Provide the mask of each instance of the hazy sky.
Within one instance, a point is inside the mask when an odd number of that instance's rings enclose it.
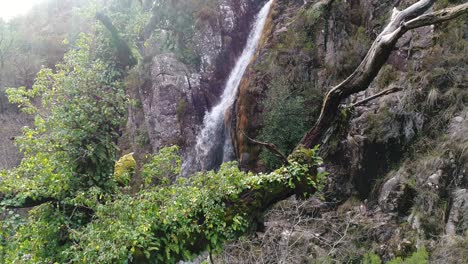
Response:
[[[44,0],[0,0],[0,17],[4,19],[4,20],[8,20],[13,17],[18,15],[23,14],[30,10],[31,7],[35,4]]]

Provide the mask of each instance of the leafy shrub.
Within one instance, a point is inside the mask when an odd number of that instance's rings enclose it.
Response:
[[[262,128],[258,136],[261,140],[275,144],[284,154],[289,154],[299,141],[319,112],[322,103],[323,91],[316,87],[312,65],[321,63],[316,61],[317,46],[315,42],[314,28],[326,14],[327,9],[319,3],[303,9],[296,15],[291,24],[289,30],[282,32],[276,36],[271,48],[264,58],[256,64],[257,76],[267,76],[264,81],[268,89],[262,102],[264,107],[262,115]],[[270,153],[263,151],[259,157],[269,170],[279,167],[279,161]],[[252,87],[251,92],[257,92]]]
[[[67,235],[65,223],[65,216],[62,211],[49,204],[44,204],[32,209],[29,213],[29,217],[27,222],[17,227],[14,237],[9,240],[5,255],[5,263],[60,263],[65,262],[64,250],[70,245],[67,242]]]
[[[357,27],[356,31],[348,41],[347,47],[345,49],[342,56],[342,61],[337,64],[337,68],[333,71],[341,77],[345,77],[349,75],[360,63],[364,57],[367,53],[368,49],[372,42],[366,31],[365,27]]]
[[[279,169],[269,174],[253,174],[240,171],[235,163],[223,164],[218,172],[209,172],[199,173],[189,178],[179,178],[173,185],[159,186],[143,190],[134,196],[120,195],[113,200],[97,207],[93,221],[85,227],[72,233],[72,237],[75,242],[67,251],[69,258],[76,263],[120,263],[131,260],[137,263],[143,259],[157,261],[163,263],[174,263],[180,259],[190,260],[195,254],[205,251],[216,252],[221,249],[224,242],[239,236],[248,229],[252,213],[248,210],[255,210],[240,203],[241,194],[246,190],[264,189],[273,193],[278,186],[288,186],[295,189],[297,180],[305,179],[315,181],[309,175],[309,166],[291,159],[291,165]],[[164,162],[155,162],[151,167],[153,171],[164,171],[158,164],[172,168],[175,147],[164,150],[169,155],[164,158],[161,152],[158,159]],[[315,156],[315,150],[307,151],[311,159],[320,162],[319,158]],[[228,207],[227,203],[234,206],[238,202],[238,206]]]
[[[284,153],[290,153],[303,136],[304,132],[308,129],[309,125],[306,111],[304,111],[305,105],[305,100],[303,96],[291,94],[292,92],[289,88],[287,83],[283,80],[279,79],[274,81],[271,85],[266,100],[263,102],[266,109],[264,116],[264,126],[261,132],[260,137],[262,140],[273,143]],[[261,158],[268,168],[273,169],[278,167],[279,161],[271,153],[263,151],[261,155]]]
[[[119,73],[113,71],[110,65],[91,57],[90,46],[93,38],[83,33],[76,44],[77,48],[67,53],[62,64],[56,65],[56,71],[44,68],[38,73],[36,81],[31,90],[24,87],[7,90],[10,101],[19,105],[25,113],[34,115],[34,127],[25,127],[22,136],[16,137],[16,142],[24,156],[20,166],[8,172],[0,189],[8,193],[21,193],[27,196],[59,197],[63,194],[95,186],[112,189],[114,164],[117,149],[116,144],[119,129],[125,120],[127,98],[121,83],[117,81]]]
[[[150,157],[148,162],[143,166],[142,173],[142,177],[144,181],[144,185],[148,187],[152,184],[156,183],[161,184],[168,184],[174,180],[176,176],[180,173],[181,169],[182,160],[178,154],[179,150],[179,146],[174,146],[162,148],[157,154]]]
[[[377,254],[370,252],[365,254],[362,263],[365,264],[382,264],[382,262],[380,258]]]
[[[236,163],[223,164],[217,173],[213,171],[200,173],[189,178],[179,178],[174,184],[154,186],[143,190],[135,194],[127,194],[119,191],[108,193],[98,187],[94,187],[66,199],[58,206],[54,203],[46,203],[35,208],[31,213],[27,222],[13,229],[15,236],[8,236],[0,245],[8,245],[1,250],[6,263],[21,263],[29,261],[36,263],[122,263],[131,261],[137,263],[150,261],[164,263],[173,263],[181,259],[191,260],[196,254],[205,251],[218,252],[225,241],[238,237],[247,231],[254,215],[258,214],[263,202],[261,195],[284,191],[285,187],[293,190],[304,181],[314,187],[320,177],[313,171],[322,160],[316,156],[317,149],[300,151],[290,159],[290,165],[281,168],[269,174],[253,174],[240,171]],[[164,149],[149,161],[145,174],[158,176],[180,172],[180,158],[176,156],[177,146]],[[248,206],[243,204],[243,194],[252,192],[259,201]],[[89,209],[93,212],[90,216]]]
[[[5,252],[11,248],[11,244],[9,243],[13,238],[15,236],[15,232],[18,228],[24,224],[24,220],[18,213],[11,209],[7,209],[3,207],[0,207],[0,263],[5,263]]]
[[[395,258],[386,263],[388,264],[427,264],[429,260],[429,255],[425,247],[421,247],[409,257],[404,259],[400,257]]]
[[[119,81],[120,75],[107,63],[93,57],[91,50],[92,37],[83,33],[76,43],[76,48],[67,53],[62,64],[56,65],[55,70],[44,68],[38,73],[35,83],[31,90],[24,87],[7,90],[10,101],[19,105],[23,112],[34,115],[34,126],[24,128],[22,136],[16,137],[16,142],[24,156],[20,165],[12,170],[0,173],[1,180],[2,206],[26,206],[30,203],[42,204],[30,211],[26,222],[18,226],[10,226],[8,231],[1,230],[2,234],[8,233],[15,235],[3,236],[2,243],[8,245],[0,251],[6,263],[64,263],[66,258],[63,253],[70,244],[69,236],[71,232],[90,221],[92,213],[96,206],[110,197],[117,190],[113,175],[115,161],[117,150],[116,144],[120,127],[125,120],[127,100],[123,87]]]

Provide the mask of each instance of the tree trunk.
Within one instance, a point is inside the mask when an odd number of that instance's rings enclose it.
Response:
[[[132,67],[136,65],[137,61],[128,44],[121,36],[120,34],[113,24],[109,17],[102,13],[96,13],[96,19],[100,21],[107,29],[111,33],[112,39],[117,50],[117,63],[119,68],[122,72],[128,69],[126,67]]]
[[[386,62],[400,37],[408,31],[412,29],[439,23],[455,18],[464,14],[468,13],[468,3],[449,8],[423,15],[422,14],[430,8],[436,0],[421,0],[404,10],[399,12],[395,7],[390,21],[386,27],[373,43],[366,56],[358,67],[348,78],[328,92],[324,100],[320,116],[315,124],[306,134],[300,143],[307,148],[311,148],[320,143],[324,134],[332,124],[336,118],[340,103],[351,95],[366,90],[377,75],[382,67]]]

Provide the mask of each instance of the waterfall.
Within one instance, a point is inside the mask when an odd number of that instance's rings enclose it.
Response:
[[[206,113],[201,131],[197,136],[195,150],[195,163],[199,170],[209,170],[214,169],[219,166],[222,162],[231,161],[234,157],[234,153],[231,139],[224,123],[225,119],[224,117],[226,112],[233,104],[235,100],[241,80],[256,50],[261,37],[264,26],[273,0],[269,0],[260,11],[257,16],[243,52],[236,62],[235,66],[232,70],[226,83],[224,91],[219,102],[210,112]]]

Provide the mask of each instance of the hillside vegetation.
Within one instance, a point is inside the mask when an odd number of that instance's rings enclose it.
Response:
[[[468,262],[468,113],[467,106],[468,3],[457,0],[383,1],[371,0],[349,1],[300,1],[274,0],[257,50],[241,82],[234,105],[226,112],[223,131],[229,131],[236,158],[211,171],[198,171],[185,165],[198,153],[194,149],[204,116],[218,101],[227,78],[245,44],[255,16],[266,1],[258,0],[137,0],[46,0],[27,14],[7,22],[0,19],[0,243],[0,263],[176,263],[183,261],[214,263],[460,263]]]

